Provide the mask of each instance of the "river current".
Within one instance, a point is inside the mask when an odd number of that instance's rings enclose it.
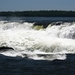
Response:
[[[24,72],[24,69],[30,72],[31,66],[36,69],[33,70],[32,71],[33,75],[34,74],[33,71],[39,71],[38,73],[40,74],[39,72],[44,71],[44,68],[49,71],[50,67],[54,69],[57,65],[56,65],[55,64],[51,62],[55,60],[65,61],[67,58],[67,54],[73,54],[74,56],[75,52],[75,23],[74,21],[68,22],[64,22],[62,21],[61,23],[58,21],[54,23],[51,22],[45,29],[43,26],[44,25],[35,25],[34,26],[35,22],[29,22],[23,21],[22,23],[22,20],[13,21],[12,19],[12,21],[6,20],[1,20],[0,23],[0,51],[1,57],[0,55],[1,59],[0,57],[1,61],[1,65],[3,62],[5,66],[4,66],[1,66],[3,70],[6,65],[7,68],[7,66],[12,70],[11,68],[13,68],[14,68],[11,64],[16,66],[15,69],[13,69],[14,71],[11,71],[7,72],[5,71],[7,74],[8,75],[9,75],[9,72],[13,72],[12,74],[14,74],[14,72],[15,70],[17,73],[17,75],[20,75],[19,70],[20,70],[23,74],[22,69],[23,69]],[[36,70],[37,68],[36,67],[38,66],[36,65],[37,63],[40,69],[41,65],[42,65],[41,71],[40,70]],[[53,70],[50,70],[51,73],[54,73],[51,71],[55,71]],[[30,68],[27,69],[27,67],[28,65]],[[31,60],[35,60],[33,62],[33,64]],[[60,65],[60,69],[63,69],[61,68],[62,66]],[[66,65],[62,68],[66,69],[65,67]],[[52,65],[54,64],[55,66],[51,66],[52,63]],[[1,73],[4,72],[2,69]],[[5,60],[7,64],[4,63]],[[58,62],[56,61],[55,63],[57,64]],[[21,64],[21,69],[19,69]],[[30,66],[29,63],[29,62],[31,62]],[[24,67],[22,66],[26,66],[26,68]],[[56,70],[57,72],[58,70],[58,69]],[[31,74],[29,73],[28,73],[29,75]],[[12,62],[9,61],[11,60]],[[61,63],[60,61],[59,64]],[[17,65],[16,63],[17,61]],[[43,65],[41,64],[43,63]],[[44,66],[45,64],[45,68]],[[49,64],[49,68],[48,66]],[[22,59],[24,60],[21,60]],[[30,60],[27,60],[28,59]],[[18,67],[19,65],[19,68]],[[17,70],[16,68],[17,67]]]

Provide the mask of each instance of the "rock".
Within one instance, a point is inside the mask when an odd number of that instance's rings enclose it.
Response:
[[[14,50],[12,47],[6,47],[2,46],[1,48],[0,46],[0,51],[3,51]]]

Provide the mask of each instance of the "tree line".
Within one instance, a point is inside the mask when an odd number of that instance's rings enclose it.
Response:
[[[51,10],[42,10],[40,11],[2,11],[0,12],[0,16],[13,17],[13,16],[18,17],[75,17],[75,11],[65,11]]]

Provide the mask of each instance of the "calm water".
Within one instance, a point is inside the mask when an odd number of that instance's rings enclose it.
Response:
[[[19,20],[25,21],[29,21],[33,22],[40,21],[75,21],[75,17],[0,17],[1,22],[2,20],[6,20],[11,21],[9,20],[16,21],[21,21]]]

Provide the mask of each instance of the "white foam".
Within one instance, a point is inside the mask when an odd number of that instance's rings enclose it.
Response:
[[[39,54],[49,54],[53,53],[54,54],[58,54],[56,58],[58,59],[61,58],[60,59],[65,58],[64,59],[66,58],[64,57],[59,56],[59,52],[60,54],[71,53],[75,53],[75,44],[74,46],[75,40],[71,38],[74,38],[74,35],[73,37],[75,30],[74,31],[75,27],[75,23],[71,24],[64,24],[59,26],[55,26],[47,27],[46,29],[42,30],[34,30],[33,27],[33,23],[26,23],[28,22],[24,23],[12,22],[7,22],[5,23],[1,21],[0,24],[0,47],[4,46],[11,47],[15,50],[14,53],[14,54],[10,52],[3,52],[2,54],[10,56],[20,56],[24,57],[23,54],[28,54],[28,56],[30,52],[31,56],[29,56],[29,58],[38,59],[47,59],[48,61],[49,57],[47,58],[42,57],[38,58],[40,57],[36,55]],[[55,57],[52,58],[55,59]]]

